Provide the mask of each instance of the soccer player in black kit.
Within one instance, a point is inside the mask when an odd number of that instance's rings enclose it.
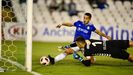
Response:
[[[76,53],[74,52],[73,54],[74,58],[79,60],[80,61],[86,66],[90,66],[92,62],[93,63],[94,63],[94,59],[93,56],[98,55],[109,56],[113,58],[117,58],[130,61],[131,62],[133,62],[133,56],[127,52],[126,51],[127,48],[132,47],[133,47],[133,41],[125,40],[111,40],[107,41],[97,40],[91,40],[90,38],[90,43],[89,45],[85,43],[85,42],[84,38],[80,37],[79,36],[76,40],[76,42],[77,46],[83,50],[83,53],[86,58],[85,60]]]

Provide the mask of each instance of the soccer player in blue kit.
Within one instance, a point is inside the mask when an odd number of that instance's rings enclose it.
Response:
[[[109,40],[111,40],[111,37],[106,35],[107,34],[102,33],[100,30],[96,29],[96,27],[91,23],[90,22],[92,15],[89,13],[85,13],[84,16],[83,21],[77,20],[79,21],[74,22],[73,24],[71,23],[64,23],[57,25],[57,28],[60,28],[62,26],[72,27],[75,26],[76,28],[76,30],[73,43],[68,46],[61,47],[66,50],[65,51],[65,52],[58,55],[53,59],[51,56],[47,56],[50,58],[52,64],[53,64],[58,61],[62,60],[64,58],[68,55],[73,53],[74,52],[72,51],[77,52],[81,49],[76,45],[75,41],[77,37],[82,36],[85,40],[88,45],[90,42],[91,41],[87,41],[90,39],[92,31],[93,32],[94,32],[101,36],[102,36],[108,39]]]

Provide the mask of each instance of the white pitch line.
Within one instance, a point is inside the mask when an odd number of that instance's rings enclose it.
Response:
[[[0,58],[1,59],[11,63],[15,65],[21,69],[27,72],[29,71],[26,71],[26,68],[24,66],[17,62],[4,58]],[[32,72],[28,72],[34,75],[43,75],[39,73],[34,71],[30,71]]]

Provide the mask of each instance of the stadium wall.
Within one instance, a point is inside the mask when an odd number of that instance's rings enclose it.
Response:
[[[40,41],[55,42],[69,42],[73,41],[74,31],[75,31],[75,27],[63,27],[59,29],[58,28],[57,29],[55,25],[43,24],[34,24],[33,27],[33,40],[36,41]],[[112,25],[96,25],[96,28],[107,34],[113,38],[113,39],[117,39],[128,40],[126,39],[130,40],[133,40],[133,28],[132,26],[128,26]],[[26,39],[24,37],[26,36],[26,32],[27,33],[25,24],[21,23],[6,23],[4,29],[5,39],[9,40],[11,39],[22,40]],[[99,36],[95,33],[92,33],[92,37],[90,38],[95,39],[99,39],[104,40],[102,39],[107,40],[104,38]]]

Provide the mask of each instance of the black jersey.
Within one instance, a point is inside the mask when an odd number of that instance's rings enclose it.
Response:
[[[126,59],[130,56],[129,55],[125,50],[126,49],[129,47],[129,41],[127,40],[112,40],[108,41],[96,40],[92,40],[91,38],[90,42],[92,43],[88,46],[90,47],[88,49],[87,44],[84,48],[84,56],[101,55],[99,56],[110,56],[116,58]]]
[[[90,40],[91,44],[90,43],[89,47],[87,50],[87,45],[83,48],[88,51],[83,54],[87,55],[85,54],[88,53],[86,54],[90,56],[91,55],[98,55],[107,54],[108,52],[106,49],[106,41],[98,40],[91,40],[93,39]]]

